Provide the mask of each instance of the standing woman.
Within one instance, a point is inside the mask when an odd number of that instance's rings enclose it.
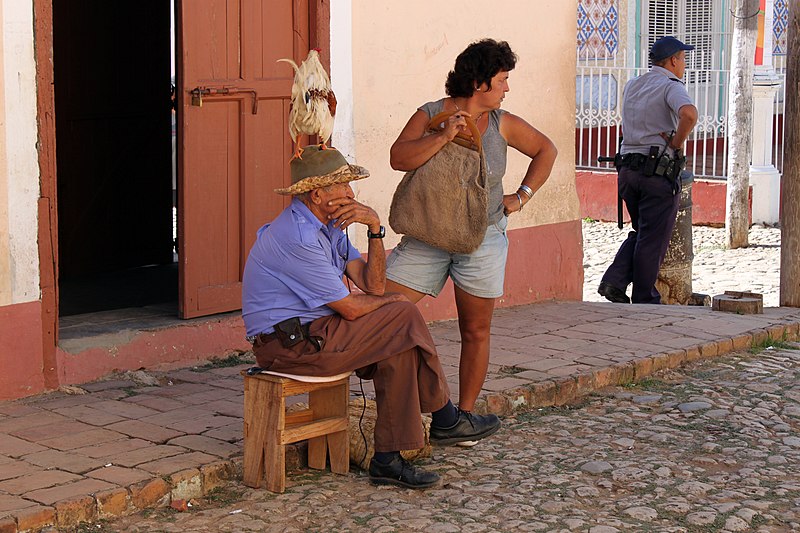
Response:
[[[402,292],[414,303],[426,295],[437,296],[450,276],[453,280],[461,341],[459,376],[459,409],[471,412],[487,375],[490,350],[490,329],[495,299],[502,296],[508,245],[506,234],[507,216],[520,211],[549,177],[558,151],[550,139],[519,117],[500,109],[503,100],[509,89],[509,73],[515,66],[517,57],[506,42],[484,39],[469,45],[457,58],[454,69],[448,74],[445,87],[448,97],[424,104],[412,116],[391,148],[390,161],[393,169],[403,171],[416,170],[460,133],[469,131],[464,117],[469,116],[475,121],[481,134],[487,173],[488,199],[488,225],[483,242],[475,252],[467,254],[452,254],[405,235],[387,260],[387,292]],[[502,180],[505,171],[508,145],[532,159],[517,191],[504,195]],[[445,122],[441,132],[424,136],[430,118],[443,111],[455,111]]]

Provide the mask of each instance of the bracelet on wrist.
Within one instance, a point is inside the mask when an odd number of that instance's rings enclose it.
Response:
[[[533,196],[533,190],[528,186],[524,184],[521,184],[518,189],[518,191],[522,191],[530,200]]]
[[[523,207],[524,203],[523,205],[522,199],[519,193],[517,192],[515,192],[515,194],[519,202],[519,210],[517,211],[521,211]]]

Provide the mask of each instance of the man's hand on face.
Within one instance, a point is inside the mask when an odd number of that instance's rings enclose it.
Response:
[[[363,224],[369,227],[370,231],[376,233],[380,231],[380,220],[376,212],[371,208],[351,198],[345,197],[341,197],[328,200],[327,204],[329,208],[334,210],[328,215],[328,220],[335,220],[334,226],[344,230],[350,225],[355,222]]]

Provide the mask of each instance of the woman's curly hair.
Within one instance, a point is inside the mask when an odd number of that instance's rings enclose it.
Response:
[[[496,41],[489,38],[474,42],[457,56],[454,69],[448,74],[445,86],[446,94],[451,97],[471,97],[475,91],[476,87],[485,83],[491,90],[491,79],[501,71],[511,71],[515,66],[517,57],[506,41]]]

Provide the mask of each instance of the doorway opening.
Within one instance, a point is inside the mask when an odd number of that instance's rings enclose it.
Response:
[[[169,318],[177,321],[178,277],[175,219],[174,139],[175,125],[170,76],[174,73],[171,39],[173,3],[150,3],[145,11],[139,4],[89,0],[85,1],[53,0],[53,32],[58,220],[59,338],[67,338],[133,327],[130,321]]]

